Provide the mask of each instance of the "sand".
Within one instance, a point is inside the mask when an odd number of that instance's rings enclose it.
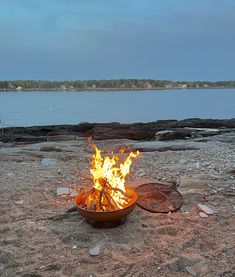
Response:
[[[117,228],[109,229],[100,229],[92,227],[76,212],[49,220],[36,220],[63,213],[74,204],[72,200],[62,199],[55,195],[55,190],[59,187],[66,187],[71,184],[79,182],[77,175],[89,175],[91,149],[85,138],[63,142],[48,142],[24,145],[13,145],[1,144],[0,149],[0,210],[0,276],[107,276],[227,276],[234,276],[235,272],[235,187],[235,176],[233,172],[235,157],[235,144],[230,142],[224,143],[217,143],[212,146],[194,150],[174,151],[160,151],[143,152],[141,157],[133,164],[128,184],[133,187],[148,179],[169,180],[176,180],[184,199],[184,205],[179,211],[167,214],[160,214],[150,213],[137,206],[125,223]],[[106,150],[117,149],[119,145],[127,145],[134,142],[126,140],[97,141],[98,146]],[[208,206],[213,210],[214,214],[207,217],[200,217],[199,203]],[[98,249],[98,255],[93,256],[89,253],[94,248]],[[46,158],[51,159],[44,164],[41,160]]]

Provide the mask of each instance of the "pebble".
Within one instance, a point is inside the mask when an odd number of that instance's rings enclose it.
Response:
[[[69,195],[71,197],[76,196],[78,194],[76,190],[71,189],[67,187],[60,187],[56,189],[55,194],[57,196],[65,196]]]
[[[197,205],[200,210],[208,215],[210,215],[214,214],[213,210],[207,206],[202,204],[199,204]]]
[[[89,252],[91,256],[98,256],[100,253],[100,246],[98,245],[93,248],[91,249],[90,250]]]
[[[23,205],[24,203],[24,201],[22,200],[18,200],[20,201],[13,202],[17,205]]]
[[[207,214],[203,212],[199,212],[199,216],[203,218],[207,218],[209,216]]]
[[[198,277],[199,275],[192,267],[188,266],[185,268],[187,272],[191,275],[195,277]]]
[[[67,187],[60,187],[58,188],[57,188],[55,193],[56,195],[57,196],[66,195],[70,193],[70,189]]]
[[[11,172],[7,172],[7,174],[6,172],[7,176],[11,176],[15,175]]]
[[[55,165],[56,164],[58,160],[56,159],[45,157],[47,158],[43,158],[41,161],[41,165],[49,166],[50,165]]]

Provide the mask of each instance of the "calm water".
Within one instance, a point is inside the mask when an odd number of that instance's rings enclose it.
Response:
[[[145,91],[97,92],[17,92],[0,92],[0,125],[1,123],[1,118],[5,120],[4,126],[27,126],[40,125],[63,124],[76,124],[82,122],[112,122],[116,121],[129,123],[136,122],[144,122],[155,121],[161,119],[182,119],[195,117],[202,118],[235,118],[235,89],[213,89],[208,90],[199,90]]]

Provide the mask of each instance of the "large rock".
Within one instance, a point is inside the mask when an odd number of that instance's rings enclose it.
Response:
[[[216,143],[214,142],[204,142],[190,141],[180,140],[176,140],[174,141],[150,141],[131,143],[130,146],[133,150],[134,149],[138,150],[142,152],[164,151],[173,151],[192,150],[196,150],[214,147],[216,147]]]

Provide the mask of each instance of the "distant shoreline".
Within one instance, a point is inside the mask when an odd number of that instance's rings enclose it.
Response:
[[[86,91],[84,92],[90,91],[90,92],[94,91],[95,92],[99,91],[103,92],[108,91],[155,91],[170,90],[174,91],[175,90],[199,90],[218,89],[235,89],[235,85],[234,87],[224,87],[218,86],[220,87],[186,87],[182,88],[182,87],[165,88],[160,87],[152,88],[97,88],[77,89],[38,89],[34,88],[26,89],[0,89],[0,92],[38,92],[42,91],[49,92],[81,92]]]
[[[216,89],[235,88],[235,80],[219,81],[175,81],[165,80],[143,79],[104,79],[102,80],[66,80],[60,81],[38,80],[10,80],[0,81],[0,90],[3,91],[70,91],[135,91],[146,90],[153,91],[168,90],[191,89]]]

